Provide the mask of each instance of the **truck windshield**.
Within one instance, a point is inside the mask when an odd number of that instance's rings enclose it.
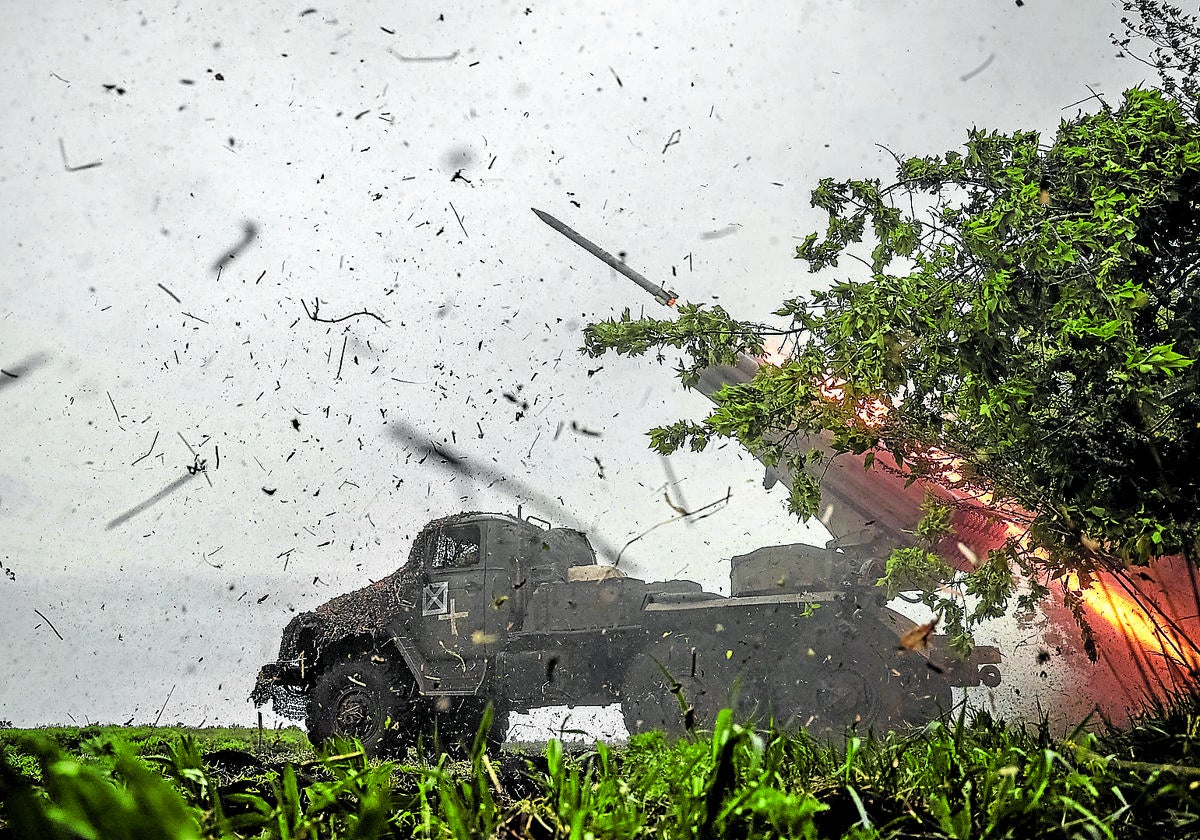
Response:
[[[469,566],[478,562],[480,555],[480,529],[477,524],[451,526],[442,530],[434,540],[428,562],[429,568],[441,568]]]

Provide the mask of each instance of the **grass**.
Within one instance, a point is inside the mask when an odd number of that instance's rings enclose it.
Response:
[[[263,730],[260,736],[259,730],[242,727],[191,728],[182,726],[134,727],[95,724],[82,727],[55,726],[29,730],[0,727],[0,754],[28,777],[40,780],[40,766],[35,754],[27,748],[30,743],[47,742],[77,757],[85,764],[102,764],[103,760],[93,754],[98,750],[103,753],[103,745],[119,741],[128,746],[135,755],[161,754],[180,742],[185,735],[193,739],[203,752],[209,754],[248,753],[267,760],[292,758],[300,760],[314,757],[312,747],[305,733],[297,727]]]
[[[266,733],[261,748],[254,730],[195,730],[106,727],[0,732],[4,761],[0,771],[0,834],[54,838],[532,838],[855,838],[1152,838],[1200,836],[1200,693],[1158,706],[1126,728],[1093,734],[1080,729],[1064,738],[1052,738],[1046,724],[1012,728],[983,714],[935,722],[920,730],[879,739],[852,732],[836,747],[815,742],[804,735],[742,728],[723,712],[711,731],[672,743],[657,734],[638,736],[626,745],[567,752],[558,741],[537,752],[488,755],[480,738],[470,756],[455,761],[440,753],[400,762],[369,762],[352,742],[336,744],[315,755],[298,729]]]

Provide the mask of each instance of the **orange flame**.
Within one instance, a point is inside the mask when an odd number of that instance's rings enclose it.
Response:
[[[1097,577],[1092,586],[1082,591],[1081,595],[1086,605],[1097,615],[1131,642],[1135,642],[1144,651],[1168,667],[1192,671],[1200,669],[1200,660],[1194,647],[1185,639],[1180,638],[1172,628],[1154,619],[1145,608],[1118,587],[1108,574]]]
[[[1088,610],[1142,652],[1160,678],[1165,674],[1169,681],[1182,670],[1189,673],[1200,671],[1200,657],[1194,644],[1181,638],[1161,621],[1157,621],[1133,598],[1123,592],[1109,574],[1096,576],[1092,586],[1079,590],[1077,578],[1068,578],[1067,586],[1078,591]],[[1030,513],[1010,503],[997,503],[989,488],[974,484],[966,478],[962,469],[964,460],[937,447],[927,447],[919,452],[920,458],[933,465],[943,464],[939,477],[947,484],[946,490],[957,500],[966,501],[1000,514],[1006,520],[1000,542],[1010,538],[1028,550],[1028,524],[1032,517]],[[889,412],[889,406],[877,398],[862,398],[858,402],[854,412],[868,428],[880,428]],[[816,385],[825,399],[844,404],[847,399],[844,380],[831,376]],[[782,348],[768,349],[759,361],[779,367],[789,359]]]

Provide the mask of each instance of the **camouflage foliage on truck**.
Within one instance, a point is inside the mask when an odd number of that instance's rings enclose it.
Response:
[[[406,563],[396,571],[363,588],[337,597],[311,610],[296,615],[284,629],[277,661],[261,667],[250,698],[257,707],[270,703],[277,714],[297,721],[306,717],[307,689],[316,678],[328,653],[354,648],[363,651],[383,648],[392,641],[388,621],[412,605],[405,600],[406,592],[411,598],[415,586],[428,572],[427,563],[436,550],[439,536],[445,529],[490,515],[482,512],[464,512],[436,519],[424,526],[414,539]],[[564,528],[544,529],[521,520],[514,520],[525,541],[529,542],[530,564],[542,568],[562,566],[557,572],[565,581],[568,568],[595,564],[595,554],[582,533]],[[512,563],[512,558],[495,558],[503,563]],[[537,555],[547,558],[542,565]]]
[[[456,514],[431,521],[416,536],[410,549],[407,562],[396,571],[363,588],[337,597],[312,610],[298,614],[286,626],[283,633],[277,662],[267,664],[260,671],[250,698],[257,707],[271,702],[274,712],[290,719],[304,719],[306,696],[294,686],[281,683],[280,678],[288,665],[299,666],[302,656],[308,660],[301,670],[316,669],[324,652],[332,646],[359,642],[370,647],[379,642],[388,618],[401,608],[403,592],[417,582],[424,571],[423,561],[442,527],[477,516],[478,512]]]

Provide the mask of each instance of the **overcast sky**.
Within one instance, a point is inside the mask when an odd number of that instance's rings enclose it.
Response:
[[[629,307],[656,309],[647,296],[536,220],[529,207],[545,209],[691,301],[717,301],[738,316],[762,319],[781,301],[822,283],[793,258],[796,241],[824,224],[808,198],[819,177],[890,177],[889,149],[923,155],[961,146],[968,126],[1051,131],[1092,88],[1116,99],[1146,68],[1116,57],[1106,35],[1120,24],[1115,4],[1093,0],[852,2],[526,3],[43,3],[9,3],[0,42],[5,117],[0,123],[0,367],[0,425],[0,628],[3,632],[0,717],[21,725],[90,720],[252,722],[247,697],[259,665],[275,657],[281,628],[292,615],[394,570],[427,519],[466,509],[525,511],[591,532],[598,546],[617,548],[675,514],[662,497],[668,469],[646,446],[646,429],[707,407],[654,362],[580,356],[581,326]],[[789,520],[781,489],[762,491],[760,468],[729,449],[671,459],[676,501],[694,509],[731,493],[729,505],[698,524],[665,524],[627,548],[621,565],[646,578],[688,577],[727,592],[729,557],[769,543],[825,541],[823,530]],[[421,456],[430,439],[463,456],[481,478],[472,482]],[[1043,685],[1071,685],[1070,669]]]

